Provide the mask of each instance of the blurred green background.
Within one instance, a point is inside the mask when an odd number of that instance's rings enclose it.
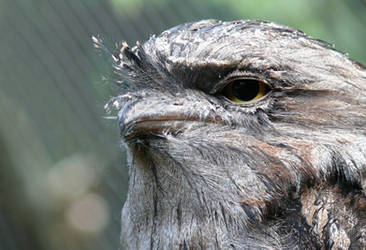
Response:
[[[148,39],[153,34],[159,33],[172,26],[185,22],[212,18],[225,20],[244,19],[256,19],[269,20],[301,29],[311,36],[325,40],[335,45],[336,49],[348,53],[351,58],[366,64],[366,3],[362,0],[335,1],[331,0],[249,0],[245,1],[231,0],[184,1],[179,0],[0,0],[0,224],[0,249],[8,250],[19,249],[43,250],[64,249],[119,249],[120,213],[127,192],[128,171],[120,144],[117,122],[106,118],[102,105],[111,97],[118,94],[118,88],[102,80],[102,75],[108,75],[112,69],[109,61],[94,49],[91,42],[91,35],[100,35],[111,48],[115,42],[124,40],[131,44]]]

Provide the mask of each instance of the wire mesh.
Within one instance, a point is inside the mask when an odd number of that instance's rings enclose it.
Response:
[[[112,71],[108,61],[99,56],[92,47],[91,35],[101,35],[112,48],[114,42],[124,40],[131,44],[138,40],[143,41],[169,27],[185,22],[212,18],[226,20],[246,18],[271,20],[299,28],[314,36],[336,43],[338,49],[349,52],[350,56],[364,63],[366,59],[365,42],[366,6],[364,1],[292,1],[288,0],[274,1],[236,1],[212,0],[208,1],[152,0],[77,0],[0,0],[0,174],[0,249],[119,249],[120,213],[127,192],[128,172],[123,151],[119,146],[118,130],[116,121],[104,119],[103,105],[112,96],[118,94],[118,88],[102,81],[101,76]]]

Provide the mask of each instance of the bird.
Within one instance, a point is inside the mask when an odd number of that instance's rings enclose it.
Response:
[[[115,79],[121,91],[107,102],[107,112],[116,112],[122,144],[127,152],[129,172],[129,185],[127,198],[122,210],[121,221],[122,244],[128,249],[366,249],[366,205],[365,188],[366,158],[366,67],[336,50],[332,44],[311,37],[297,29],[267,21],[241,20],[226,22],[218,20],[204,20],[184,24],[168,29],[157,36],[153,35],[145,43],[130,47],[125,41],[111,53]],[[99,48],[104,46],[101,39],[93,37],[95,46]]]

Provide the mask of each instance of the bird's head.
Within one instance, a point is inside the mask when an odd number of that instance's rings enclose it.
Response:
[[[126,44],[113,56],[116,72],[120,77],[124,92],[110,101],[107,107],[117,109],[122,139],[127,148],[130,170],[129,194],[122,215],[122,230],[129,248],[220,248],[278,248],[286,246],[319,246],[323,240],[329,241],[345,232],[345,239],[351,237],[343,225],[333,236],[325,233],[333,226],[323,224],[332,216],[342,216],[341,209],[335,210],[329,204],[351,193],[362,200],[366,166],[366,69],[325,43],[294,29],[268,22],[250,21],[225,22],[207,20],[175,27],[149,39],[146,43],[131,48]],[[319,207],[327,208],[327,219],[319,211]]]

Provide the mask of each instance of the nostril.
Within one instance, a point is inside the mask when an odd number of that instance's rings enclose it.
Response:
[[[173,103],[174,106],[183,106],[183,103]]]

